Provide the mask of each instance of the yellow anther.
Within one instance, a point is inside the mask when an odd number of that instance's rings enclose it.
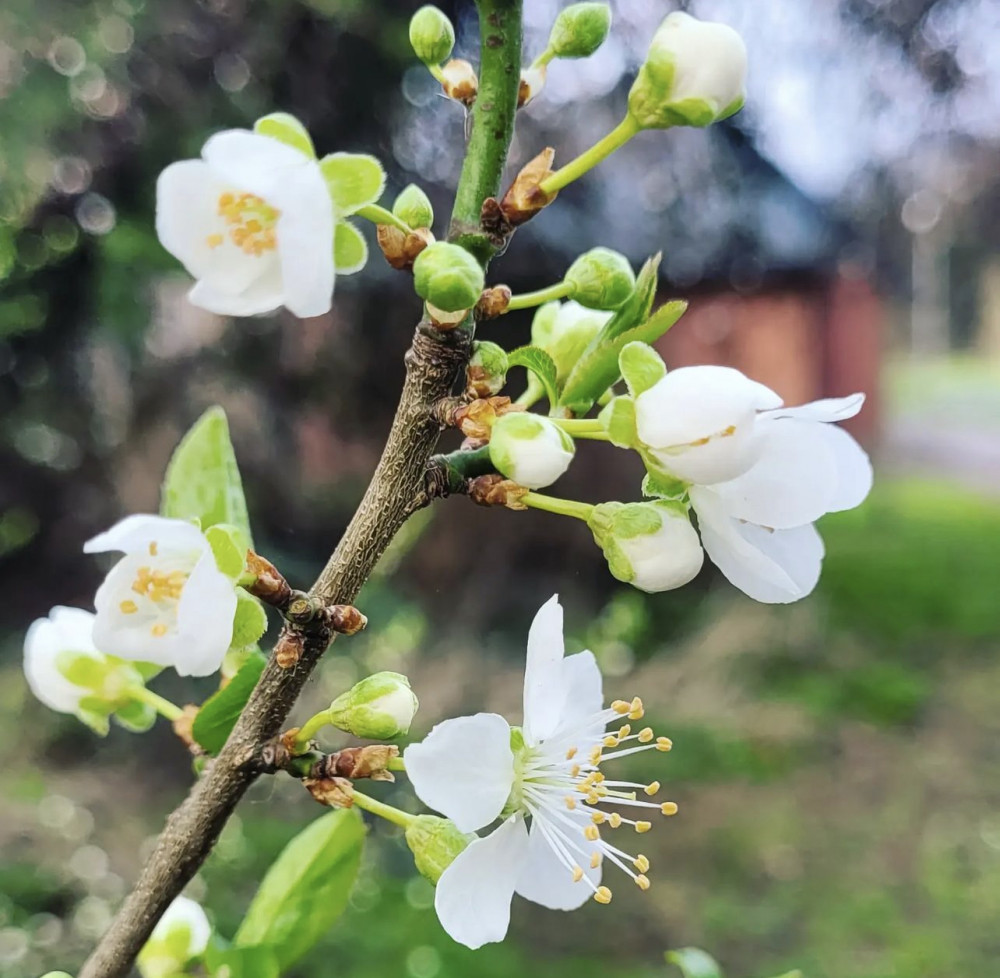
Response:
[[[229,192],[225,192],[219,197],[218,204],[220,214],[225,210],[231,207],[235,201],[235,195]]]
[[[587,804],[591,805],[595,805],[599,803],[601,798],[600,793],[596,790],[591,790],[586,797]]]
[[[651,796],[655,794],[660,790],[661,784],[657,781],[653,781],[648,785],[644,788],[644,792],[647,796]]]
[[[135,614],[138,610],[138,606],[133,600],[123,600],[119,605],[121,613],[128,614]]]
[[[647,876],[641,874],[635,877],[635,883],[641,890],[646,891],[650,888],[650,882]]]
[[[583,788],[587,788],[591,786],[595,781],[595,777],[598,772],[590,772],[580,781],[580,786]]]
[[[643,718],[644,714],[644,710],[641,698],[636,696],[629,705],[628,717],[632,720],[638,720]]]
[[[274,227],[280,215],[280,211],[270,206],[260,197],[247,193],[237,195],[227,192],[218,197],[218,214],[228,226],[230,239],[248,255],[259,256],[266,251],[274,251],[277,246],[277,239]],[[215,247],[211,242],[217,238],[221,239],[222,235],[213,235],[209,240],[210,246]]]
[[[638,869],[640,873],[644,873],[648,872],[650,865],[648,858],[642,854],[638,854],[633,861],[633,865]]]
[[[592,853],[590,860],[590,868],[595,869],[599,867],[601,863],[602,859],[601,854],[596,851]]]
[[[595,825],[591,824],[586,826],[584,830],[584,836],[589,841],[598,841],[600,837],[599,828]]]
[[[622,823],[622,817],[619,813],[615,812],[610,814],[609,819],[609,823],[612,828],[618,828]]]
[[[219,233],[214,233],[207,236],[205,240],[206,243],[209,248],[214,250],[223,244],[224,240],[224,235]]]
[[[154,557],[158,555],[158,545],[156,541],[151,541],[148,546],[148,551],[150,555]]]
[[[161,623],[154,625],[151,629],[151,634],[155,637],[163,637],[168,631],[168,626]]]
[[[611,705],[611,709],[617,713],[623,715],[629,713],[632,708],[628,702],[621,700],[616,700]]]
[[[656,749],[663,752],[671,751],[673,744],[669,737],[662,736],[657,738],[656,745]]]
[[[645,821],[637,821],[635,824],[635,831],[641,834],[649,831],[652,827],[652,823]]]
[[[605,747],[612,748],[618,745],[618,738],[614,735],[606,735],[603,740],[603,746]]]
[[[617,736],[620,740],[625,738],[629,736],[631,732],[631,726],[625,723],[617,732]]]
[[[572,872],[572,876],[573,882],[578,882],[582,880],[584,875],[583,869],[578,866],[574,866]]]
[[[596,889],[594,896],[594,900],[599,903],[605,905],[609,904],[612,899],[612,891],[606,886],[601,885]]]
[[[580,772],[581,768],[579,764],[574,764],[571,769],[570,776],[574,778],[578,776]]]
[[[590,763],[595,766],[599,765],[602,759],[602,746],[599,745],[592,749],[589,756]]]
[[[594,784],[600,784],[606,780],[605,776],[603,772],[597,771],[594,774]]]
[[[665,802],[660,805],[662,815],[671,816],[678,812],[678,805],[674,802]]]
[[[637,736],[640,743],[648,743],[654,739],[654,730],[650,727],[644,727]]]
[[[578,748],[574,746],[569,748],[566,753],[566,759],[571,760],[577,754]]]
[[[596,825],[603,824],[606,820],[606,816],[604,812],[597,811],[593,813],[591,817],[592,822]]]
[[[566,796],[565,800],[565,804],[568,810],[573,810],[576,808],[576,800],[571,796]]]

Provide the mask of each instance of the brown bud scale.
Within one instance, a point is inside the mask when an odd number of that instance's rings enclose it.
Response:
[[[500,202],[500,209],[505,220],[512,228],[523,224],[555,199],[557,193],[547,194],[540,189],[540,183],[553,173],[551,165],[554,159],[554,149],[549,146],[522,168]]]
[[[247,551],[245,566],[247,572],[255,576],[255,582],[246,588],[249,592],[268,604],[280,608],[286,604],[292,592],[287,580],[270,561],[251,550]]]
[[[497,474],[478,476],[469,482],[469,496],[477,504],[487,506],[503,506],[515,510],[524,510],[528,507],[520,500],[531,490]]]
[[[351,782],[340,777],[332,778],[308,778],[303,780],[303,784],[317,802],[332,808],[353,808],[353,797],[354,791]]]
[[[286,630],[279,638],[274,648],[274,658],[280,668],[287,669],[294,667],[300,660],[304,651],[305,641],[303,636],[295,631]]]
[[[478,320],[487,320],[496,318],[504,313],[509,305],[512,295],[512,290],[507,286],[502,284],[485,289],[481,294],[475,308],[475,315]]]

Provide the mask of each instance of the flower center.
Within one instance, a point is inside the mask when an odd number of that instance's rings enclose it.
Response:
[[[630,701],[615,701],[611,707],[564,730],[560,729],[546,741],[515,754],[515,784],[507,808],[528,813],[574,881],[584,881],[593,889],[595,901],[607,905],[613,896],[609,887],[596,884],[587,874],[582,864],[595,871],[606,859],[620,869],[642,890],[649,889],[649,859],[641,854],[632,855],[604,838],[601,831],[629,825],[640,835],[652,829],[651,821],[626,817],[616,808],[655,810],[667,816],[677,813],[676,803],[647,801],[660,790],[660,782],[643,783],[608,780],[601,768],[606,762],[647,750],[670,751],[672,744],[668,737],[657,737],[649,726],[634,733],[627,722],[613,732],[605,731],[608,723],[642,719],[645,709],[637,696]]]
[[[227,227],[227,233],[231,241],[246,254],[258,257],[277,248],[276,224],[281,212],[267,203],[263,198],[247,193],[223,192],[218,199],[217,212]],[[225,234],[215,232],[206,239],[210,248],[216,248],[224,242]]]
[[[189,572],[172,566],[156,568],[146,565],[137,567],[129,589],[139,599],[125,598],[118,603],[119,610],[126,615],[137,615],[142,610],[144,615],[155,619],[149,630],[154,637],[164,637],[171,628],[162,618],[169,619],[175,612],[184,587],[190,577]],[[151,557],[158,557],[157,543],[152,542],[148,548]]]

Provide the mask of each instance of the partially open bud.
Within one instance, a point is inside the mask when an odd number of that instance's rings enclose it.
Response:
[[[627,259],[619,253],[603,247],[597,247],[579,256],[566,273],[565,280],[574,288],[570,296],[582,305],[592,309],[609,310],[616,309],[630,297],[635,285],[635,275]]]
[[[379,246],[389,264],[394,268],[401,270],[411,269],[418,255],[430,244],[434,243],[435,238],[428,228],[416,228],[410,235],[391,225],[380,224],[376,228],[376,235]]]
[[[416,184],[411,183],[405,187],[395,199],[392,209],[392,213],[412,229],[429,228],[433,225],[434,214],[432,205],[426,193]]]
[[[409,37],[412,48],[419,59],[426,64],[436,66],[449,57],[454,46],[455,38],[454,28],[449,18],[439,9],[432,5],[425,5],[415,12],[409,24]]]
[[[744,104],[747,54],[743,40],[733,29],[723,24],[699,21],[684,12],[674,12],[666,17],[654,36],[648,53],[629,94],[628,112],[642,128],[665,128],[678,125],[705,126],[734,114]]]
[[[443,873],[476,836],[460,832],[450,820],[431,815],[418,815],[410,822],[405,831],[405,839],[414,857],[415,868],[432,883],[437,883]]]
[[[360,738],[378,740],[390,739],[407,732],[418,706],[418,702],[410,687],[407,677],[393,672],[381,672],[366,678],[334,700],[329,711],[331,724]]]
[[[538,489],[551,485],[567,470],[575,454],[573,439],[556,423],[540,415],[523,412],[502,415],[493,426],[490,437],[490,459],[499,472],[516,483],[531,489]]]
[[[435,242],[422,251],[414,262],[413,268],[415,289],[418,295],[439,310],[453,313],[472,308],[476,303],[484,286],[484,272],[477,260],[462,247],[446,242]]]
[[[602,504],[595,507],[588,522],[596,541],[603,551],[613,576],[646,592],[654,593],[679,587],[691,581],[701,569],[704,555],[698,535],[691,523],[683,504],[665,501],[626,504],[615,502]]]
[[[467,389],[480,398],[486,398],[499,393],[506,383],[506,375],[508,367],[508,359],[506,351],[497,344],[487,341],[476,341],[473,346],[473,351],[466,370]]]
[[[139,954],[136,962],[143,978],[172,978],[184,972],[185,964],[206,950],[211,936],[212,928],[201,906],[193,900],[180,895],[170,905],[153,930],[148,941]]]
[[[442,87],[447,96],[462,103],[468,107],[474,102],[478,92],[478,78],[471,63],[463,59],[452,59],[445,64],[442,69]]]
[[[506,222],[512,228],[524,223],[555,199],[556,193],[546,194],[539,186],[541,182],[553,173],[554,148],[545,149],[524,166],[504,195],[499,205],[502,216]]]
[[[612,16],[610,7],[606,3],[583,2],[573,4],[565,8],[560,12],[553,25],[548,42],[548,49],[556,57],[568,59],[587,57],[595,52],[605,40],[610,29]]]
[[[586,348],[611,317],[611,312],[588,308],[571,299],[559,305],[551,325],[548,341],[540,344],[552,358],[557,368],[557,381],[561,383],[567,378]]]

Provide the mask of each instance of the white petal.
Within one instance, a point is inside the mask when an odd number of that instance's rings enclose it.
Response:
[[[85,553],[97,553],[117,550],[129,553],[147,550],[154,542],[161,549],[204,552],[209,546],[203,534],[195,525],[186,521],[145,514],[137,514],[125,518],[106,531],[85,542],[83,549]]]
[[[703,545],[709,556],[731,583],[756,600],[766,603],[787,603],[801,599],[812,591],[818,580],[823,554],[822,540],[812,525],[783,530],[770,530],[730,518],[721,500],[713,490],[696,488],[691,491],[692,502],[698,515]]]
[[[294,177],[297,172],[316,164],[297,150],[278,140],[249,131],[236,129],[219,132],[208,139],[202,150],[202,157],[221,180],[239,189],[252,193],[269,201],[284,180]],[[328,243],[328,249],[332,249],[332,238]]]
[[[822,399],[795,407],[783,407],[767,413],[772,417],[780,417],[795,418],[801,420],[832,423],[846,420],[855,416],[860,412],[866,399],[864,393],[856,393],[846,397]]]
[[[821,430],[834,457],[837,473],[836,486],[828,505],[827,512],[836,512],[854,508],[862,503],[872,488],[873,480],[873,471],[871,462],[867,454],[848,432],[834,425],[822,425]]]
[[[204,280],[197,282],[187,295],[192,304],[218,315],[237,316],[250,316],[273,312],[284,304],[284,296],[280,262],[275,255],[252,259],[264,263],[259,266],[259,276],[242,292],[229,291],[224,284],[221,288],[215,281]]]
[[[170,662],[181,676],[206,676],[218,671],[229,648],[232,637],[233,622],[238,600],[233,582],[219,571],[213,556],[210,552],[202,556],[184,587],[178,604],[176,632],[163,637],[170,645]]]
[[[761,453],[751,469],[737,478],[714,487],[723,501],[730,516],[766,527],[784,529],[813,522],[829,511],[838,485],[837,461],[826,433],[828,426],[809,421],[764,418],[757,423]]]
[[[603,677],[593,654],[590,650],[585,650],[566,657],[562,660],[560,681],[565,691],[565,700],[557,734],[567,730],[577,729],[601,711],[603,706]],[[595,728],[598,737],[604,726],[599,720]]]
[[[94,615],[81,609],[57,607],[52,609],[49,617],[36,620],[29,628],[25,638],[23,666],[27,682],[33,694],[48,707],[58,712],[75,713],[81,698],[88,695],[88,691],[72,683],[59,672],[56,663],[61,652],[70,651],[96,659],[103,658],[93,646],[92,635]]]
[[[649,593],[655,593],[680,587],[694,579],[700,571],[703,564],[704,554],[698,535],[686,514],[676,513],[663,509],[661,527],[653,533],[629,538],[619,538],[617,542],[630,563],[634,576],[629,582],[633,586]]]
[[[522,818],[514,815],[487,837],[474,841],[446,868],[436,886],[435,908],[443,929],[456,941],[473,949],[504,939],[509,925],[511,900],[528,853],[528,835]]]
[[[553,733],[559,724],[566,699],[566,689],[563,683],[562,663],[564,658],[563,611],[557,595],[553,595],[538,611],[529,630],[523,696],[523,726],[525,739],[528,744],[537,744]]]
[[[168,907],[152,932],[150,940],[164,940],[176,926],[187,926],[190,936],[188,956],[193,957],[203,952],[206,948],[212,932],[212,928],[202,907],[195,901],[183,896],[178,896]]]
[[[528,856],[517,883],[516,892],[526,899],[550,909],[567,911],[579,908],[591,897],[594,891],[582,880],[574,882],[571,872],[557,856],[551,844],[543,832],[541,822],[537,818],[533,820],[529,835]],[[596,869],[591,868],[588,858],[573,854],[584,873],[595,885],[599,885],[602,873],[600,864]],[[583,830],[589,819],[582,819],[579,830],[581,845],[590,850],[594,847],[583,838]]]
[[[472,832],[488,824],[500,815],[512,788],[514,776],[513,756],[510,745],[510,727],[505,719],[495,714],[481,714],[447,720],[435,726],[424,740],[406,748],[405,759],[407,774],[415,793],[427,806],[451,819],[461,832]]]

